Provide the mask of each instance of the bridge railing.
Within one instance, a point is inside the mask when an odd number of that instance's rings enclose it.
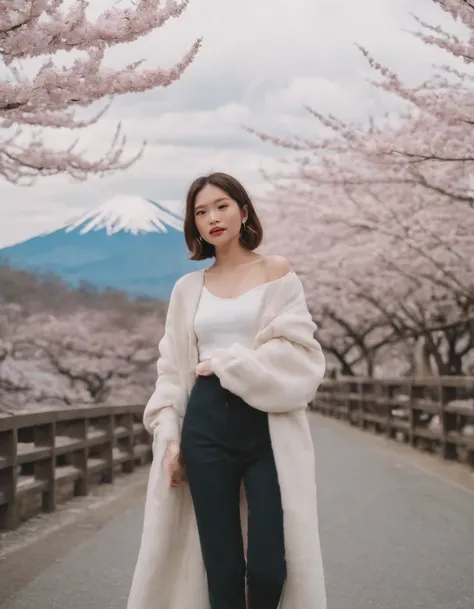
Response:
[[[362,429],[385,435],[397,441],[407,443],[416,448],[435,453],[444,459],[453,459],[474,468],[474,377],[453,377],[376,379],[361,377],[344,377],[334,380],[330,379],[323,381],[313,402],[311,408],[325,415],[336,417]]]
[[[111,483],[118,472],[132,473],[136,466],[152,460],[151,440],[142,423],[144,405],[127,406],[104,406],[62,409],[25,414],[0,416],[0,528],[14,528],[34,514],[54,511],[57,505],[72,496],[87,495],[92,484]],[[430,379],[403,378],[383,379],[345,377],[335,380],[324,380],[310,408],[324,414],[345,420],[351,424],[409,444],[419,449],[434,452],[445,459],[455,459],[474,468],[474,377],[442,377]]]
[[[151,438],[142,424],[143,405],[131,406],[106,406],[65,409],[25,414],[0,416],[0,528],[16,528],[22,521],[39,512],[50,512],[55,510],[57,504],[73,496],[88,495],[91,484],[112,483],[117,472],[131,473],[137,465],[150,461],[152,455]]]

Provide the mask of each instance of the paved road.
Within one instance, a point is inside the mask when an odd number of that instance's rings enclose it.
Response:
[[[474,493],[419,468],[420,460],[397,448],[385,448],[384,442],[330,420],[311,415],[318,462],[321,531],[330,609],[472,609],[474,602]],[[0,605],[1,609],[124,609],[140,538],[143,496],[134,496],[121,511],[114,509],[115,516],[89,525],[92,530],[78,545],[74,535],[57,560],[46,561],[42,571],[32,551],[30,561],[35,560],[37,576]],[[2,564],[0,560],[0,594],[2,589]],[[54,544],[61,538],[53,536],[47,543]],[[88,523],[81,525],[86,534]]]

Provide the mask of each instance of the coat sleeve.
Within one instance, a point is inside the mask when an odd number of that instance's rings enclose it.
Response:
[[[182,390],[179,375],[178,360],[176,354],[176,347],[173,332],[173,317],[176,306],[176,290],[172,291],[165,324],[164,334],[158,346],[159,354],[157,365],[157,378],[155,389],[146,406],[143,417],[144,426],[150,434],[158,433],[161,439],[179,441],[180,434],[179,417],[179,412],[176,407],[180,402],[182,395]]]
[[[216,351],[211,363],[214,372],[220,380],[223,387],[237,395],[254,408],[271,413],[281,413],[304,408],[314,397],[325,371],[325,359],[320,345],[314,337],[316,325],[312,320],[307,308],[302,291],[298,291],[294,298],[285,304],[280,312],[259,334],[257,338],[260,344],[256,349],[248,348],[236,343],[228,348]]]

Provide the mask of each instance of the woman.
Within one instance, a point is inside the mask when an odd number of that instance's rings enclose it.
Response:
[[[325,370],[325,359],[314,335],[316,327],[307,308],[301,283],[282,257],[258,255],[254,250],[262,243],[262,228],[252,202],[242,185],[228,174],[216,173],[193,181],[187,196],[184,235],[193,260],[215,259],[209,269],[188,274],[177,282],[171,295],[164,336],[160,343],[157,386],[144,411],[144,425],[154,437],[154,457],[149,481],[142,541],[127,609],[246,609],[288,609],[326,609],[326,597],[319,540],[313,446],[305,408],[316,392]]]

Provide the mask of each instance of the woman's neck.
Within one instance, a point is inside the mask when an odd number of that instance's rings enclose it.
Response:
[[[229,248],[224,251],[216,251],[215,263],[211,268],[219,269],[232,268],[255,261],[260,258],[260,256],[238,245],[235,247]]]

